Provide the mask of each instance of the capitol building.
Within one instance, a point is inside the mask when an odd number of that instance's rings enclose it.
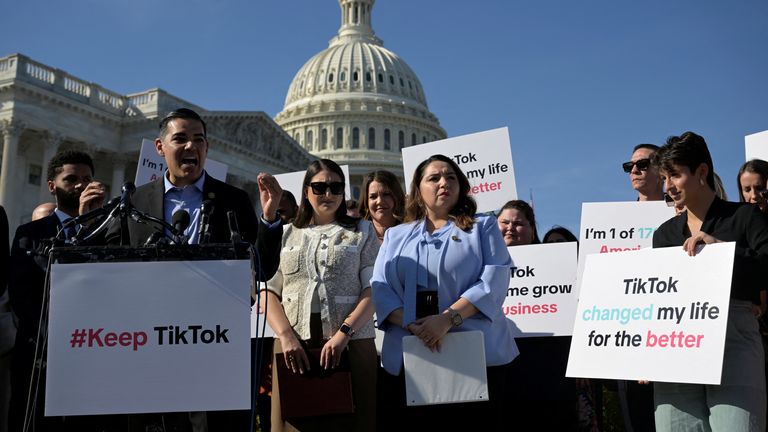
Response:
[[[289,86],[284,108],[275,118],[276,122],[305,149],[317,157],[331,159],[350,166],[351,183],[354,189],[353,196],[357,196],[363,175],[375,169],[385,169],[395,172],[402,180],[401,148],[446,138],[446,134],[435,115],[429,111],[421,82],[406,62],[385,47],[372,28],[372,10],[375,0],[339,0],[341,11],[341,26],[327,48],[309,59],[300,69]]]
[[[47,163],[57,151],[68,149],[85,150],[95,159],[95,178],[107,185],[110,195],[115,195],[124,181],[134,179],[142,139],[155,139],[159,118],[179,107],[188,107],[201,114],[208,126],[209,158],[228,165],[227,182],[246,190],[258,204],[256,175],[263,170],[275,174],[303,170],[315,158],[328,158],[349,166],[354,197],[358,196],[362,175],[376,169],[389,169],[402,178],[401,148],[445,138],[446,134],[435,115],[429,111],[421,82],[406,62],[384,47],[371,26],[374,0],[340,0],[341,26],[327,48],[308,60],[298,71],[289,86],[283,110],[273,119],[263,111],[212,111],[158,88],[123,95],[20,54],[0,56],[0,142],[2,146],[2,163],[0,167],[0,203],[8,213],[11,235],[17,226],[30,220],[32,209],[41,203],[53,201],[46,184]]]

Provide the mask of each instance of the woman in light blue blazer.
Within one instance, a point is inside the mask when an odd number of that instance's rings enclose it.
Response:
[[[380,329],[386,331],[381,354],[384,369],[393,376],[392,382],[379,384],[398,386],[401,397],[390,406],[390,417],[402,427],[404,423],[409,428],[421,425],[434,429],[440,421],[454,428],[462,419],[492,425],[504,417],[503,390],[505,365],[511,362],[518,353],[508,321],[503,315],[501,307],[509,282],[511,260],[494,218],[475,216],[477,205],[469,194],[470,184],[466,177],[452,160],[442,155],[435,155],[419,164],[412,179],[405,223],[387,230],[375,266],[371,283]],[[439,350],[444,337],[448,332],[479,330],[483,332],[488,375],[490,402],[405,408],[402,338],[414,334],[431,350]]]

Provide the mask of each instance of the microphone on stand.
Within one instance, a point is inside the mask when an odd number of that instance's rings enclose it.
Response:
[[[172,218],[172,224],[175,231],[174,236],[174,242],[177,244],[183,244],[187,242],[187,238],[184,234],[185,230],[190,224],[190,215],[186,210],[180,209],[173,213]]]
[[[131,207],[131,197],[136,188],[135,184],[127,180],[121,187],[120,208],[121,211],[125,211]]]
[[[210,217],[214,209],[214,204],[210,200],[206,200],[201,203],[200,212],[200,219],[198,227],[198,244],[205,244],[209,243],[210,239]]]

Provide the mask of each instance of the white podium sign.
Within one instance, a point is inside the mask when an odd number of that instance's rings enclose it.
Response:
[[[303,184],[303,180],[307,170],[299,171],[274,175],[283,190],[290,191],[296,199],[298,205],[302,204],[300,202],[302,194]],[[349,167],[348,165],[340,165],[340,167],[345,176],[346,181],[345,188],[345,199],[351,199],[351,193]]]
[[[577,243],[573,242],[555,243],[507,247],[512,260],[510,284],[503,305],[504,315],[514,323],[514,337],[554,336],[571,335],[578,300],[576,289]]]
[[[761,132],[745,136],[745,145],[746,161],[754,159],[760,159],[768,162],[768,131]]]
[[[566,376],[575,377],[636,380],[641,379],[664,382],[720,384],[735,247],[735,243],[708,244],[694,257],[690,257],[679,247],[646,250],[617,254],[598,254],[588,256],[582,282]]]
[[[663,223],[676,215],[674,208],[667,206],[664,201],[630,202],[614,202],[586,203],[582,204],[579,251],[579,263],[577,277],[583,273],[585,259],[589,254],[600,253],[611,253],[637,250],[652,247],[653,232]]]
[[[162,177],[167,168],[164,158],[157,153],[154,141],[147,139],[143,139],[141,146],[134,184],[138,187]],[[207,174],[221,181],[226,182],[226,175],[228,171],[228,166],[222,163],[207,157],[204,166]],[[119,191],[120,185],[113,185],[114,191]]]
[[[250,405],[250,264],[248,260],[224,261],[59,264],[52,265],[46,403],[45,415],[81,415],[249,409]]]
[[[502,207],[507,201],[516,199],[517,195],[511,148],[508,129],[506,127],[403,148],[402,153],[406,193],[410,193],[410,184],[416,167],[423,161],[436,154],[441,154],[455,161],[470,182],[470,194],[477,200],[478,213],[496,210]]]

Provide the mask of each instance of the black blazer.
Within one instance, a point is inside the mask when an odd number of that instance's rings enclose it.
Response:
[[[226,214],[230,211],[235,211],[240,232],[244,240],[256,245],[264,281],[270,279],[278,268],[282,234],[282,228],[270,229],[257,217],[250,199],[245,191],[220,181],[206,174],[203,189],[203,199],[213,201],[213,211],[210,217],[211,243],[230,243],[230,232]],[[164,219],[164,182],[161,178],[153,182],[143,185],[136,189],[131,199],[133,205],[139,210],[160,219]],[[154,225],[137,223],[129,219],[128,224],[128,238],[131,246],[140,246],[157,230]],[[106,238],[107,244],[116,245],[121,244],[121,232],[119,223],[115,223],[109,228]]]

